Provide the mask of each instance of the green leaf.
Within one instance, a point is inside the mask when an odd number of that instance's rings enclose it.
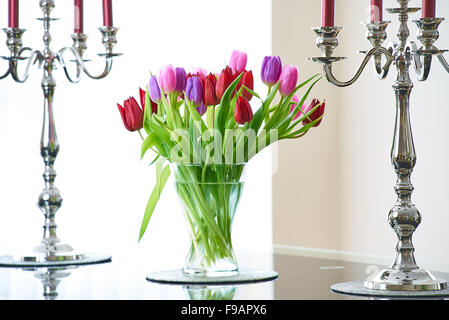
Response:
[[[162,170],[163,162],[165,161],[158,161],[156,164],[156,183],[154,188],[152,192],[146,207],[139,235],[139,242],[144,234],[148,225],[150,219],[157,203],[160,198],[161,193],[170,175],[170,168],[168,163]]]
[[[241,73],[231,84],[227,89],[223,95],[219,105],[216,112],[215,125],[215,129],[219,130],[222,136],[223,136],[225,130],[225,126],[227,122],[227,117],[228,117],[231,104],[230,102],[232,97],[232,94],[237,86],[240,80],[244,73]]]
[[[263,103],[261,107],[255,113],[251,122],[251,128],[255,130],[256,132],[259,130],[266,115],[269,110],[269,107],[274,99],[275,96],[278,90],[280,82],[278,81],[277,83],[270,92],[266,99]]]
[[[141,159],[143,158],[148,149],[152,148],[156,144],[156,140],[158,139],[157,135],[152,132],[149,133],[149,134],[142,143],[141,148]]]
[[[150,130],[148,124],[148,122],[151,117],[152,110],[151,107],[151,102],[149,94],[149,91],[148,86],[145,93],[145,106],[143,124],[144,129],[148,135],[149,133],[150,135]]]

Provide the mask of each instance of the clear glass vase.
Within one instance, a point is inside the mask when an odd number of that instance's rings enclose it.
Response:
[[[213,277],[234,275],[238,273],[238,267],[232,244],[232,223],[243,189],[243,185],[245,164],[213,164],[209,165],[173,164],[171,169],[174,176],[176,189],[182,204],[191,239],[190,249],[187,255],[183,268],[183,272],[190,275]]]

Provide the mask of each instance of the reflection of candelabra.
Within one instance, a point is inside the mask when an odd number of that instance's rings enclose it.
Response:
[[[37,265],[94,263],[110,260],[110,256],[99,256],[75,253],[69,245],[59,243],[56,233],[55,213],[61,206],[62,198],[54,183],[56,175],[54,164],[59,151],[59,144],[57,138],[53,113],[53,99],[56,83],[53,77],[56,62],[60,63],[69,81],[75,83],[79,81],[83,73],[93,79],[101,79],[108,75],[112,66],[112,59],[120,54],[113,53],[113,48],[116,43],[116,34],[119,29],[111,26],[100,28],[106,53],[98,54],[105,58],[105,69],[100,75],[91,75],[84,63],[83,54],[86,49],[87,35],[77,33],[72,35],[73,46],[64,48],[55,53],[50,48],[51,37],[50,30],[50,22],[56,20],[50,17],[51,12],[55,5],[55,0],[40,0],[40,6],[44,16],[38,20],[43,21],[44,29],[44,50],[41,51],[22,46],[22,36],[25,30],[17,28],[9,28],[3,29],[7,35],[7,45],[10,51],[10,57],[1,57],[9,62],[9,67],[5,74],[0,76],[0,80],[10,75],[17,82],[22,83],[26,81],[29,75],[30,67],[37,62],[39,67],[43,67],[43,78],[41,84],[44,94],[44,115],[41,142],[41,152],[45,165],[45,170],[43,175],[45,186],[39,197],[38,205],[45,217],[43,237],[41,245],[37,247],[32,255],[18,258],[6,257],[0,257],[0,265]],[[71,76],[64,59],[65,52],[72,53],[76,66],[76,76]],[[21,61],[27,61],[23,76],[18,74],[18,66]],[[24,57],[25,52],[29,52],[28,56]]]
[[[74,266],[68,266],[64,267],[41,268],[31,269],[25,269],[25,271],[34,271],[34,275],[37,279],[41,280],[43,287],[43,296],[45,300],[55,300],[58,295],[57,291],[57,287],[63,278],[68,277],[76,267]]]
[[[390,225],[398,236],[395,261],[391,267],[383,270],[371,280],[365,282],[365,287],[371,289],[385,290],[408,291],[441,290],[447,288],[447,282],[434,278],[430,272],[420,269],[415,262],[412,235],[420,223],[421,215],[411,201],[411,195],[414,188],[411,183],[410,177],[416,162],[416,157],[411,128],[409,112],[409,100],[413,84],[409,75],[409,67],[413,62],[420,81],[427,80],[433,56],[436,55],[445,69],[449,72],[449,65],[442,55],[445,51],[437,49],[433,44],[438,38],[438,27],[443,18],[424,18],[414,21],[419,28],[418,39],[423,45],[419,50],[414,42],[408,43],[409,32],[408,25],[408,15],[421,9],[408,7],[409,0],[397,0],[400,8],[388,9],[390,13],[399,15],[400,26],[398,33],[399,42],[387,48],[382,46],[387,37],[386,29],[390,21],[383,21],[365,24],[368,31],[366,36],[374,48],[364,53],[365,57],[360,67],[353,78],[346,82],[338,81],[332,73],[332,63],[345,58],[332,56],[334,50],[338,44],[337,36],[342,27],[322,27],[313,29],[317,35],[317,45],[323,53],[321,57],[312,58],[313,61],[322,63],[326,77],[333,84],[340,87],[345,87],[351,85],[358,79],[369,60],[373,57],[375,70],[380,79],[385,79],[392,64],[396,65],[397,75],[393,85],[396,96],[396,122],[391,157],[392,163],[398,178],[395,188],[398,198],[388,217]]]

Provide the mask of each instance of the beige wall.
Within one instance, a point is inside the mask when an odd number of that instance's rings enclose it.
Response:
[[[395,75],[394,68],[385,81],[378,81],[369,65],[358,82],[351,87],[338,89],[331,86],[324,79],[314,94],[327,99],[327,115],[321,127],[312,131],[303,139],[289,143],[281,143],[279,147],[279,169],[273,178],[274,243],[286,245],[339,250],[389,256],[393,254],[395,237],[386,220],[387,215],[395,200],[394,185],[396,177],[391,166],[389,156],[391,147],[395,113],[393,92],[391,85]],[[412,71],[415,87],[412,93],[411,118],[418,161],[412,179],[415,189],[413,200],[423,216],[422,223],[414,237],[418,262],[449,265],[449,256],[441,253],[449,251],[449,209],[447,205],[449,192],[447,161],[449,154],[449,125],[449,76],[435,60],[428,82],[418,82]],[[315,37],[309,28],[320,24],[320,1],[296,0],[273,0],[273,53],[286,57],[285,62],[299,64],[304,76],[320,70],[318,66],[306,59],[321,53],[314,44]],[[370,44],[365,37],[365,28],[359,23],[366,18],[366,6],[370,1],[348,0],[336,0],[336,24],[344,27],[339,38],[340,44],[335,54],[349,58],[334,68],[338,78],[347,79],[356,71],[362,58],[358,51],[369,48]],[[443,49],[449,48],[449,24],[446,20],[440,27],[441,39],[435,44]],[[396,17],[384,12],[385,19],[393,21],[389,28],[389,37],[386,44],[395,39],[397,27]],[[438,1],[437,12],[438,16],[449,16],[449,1]],[[395,7],[397,2],[393,0],[385,0],[384,7]],[[410,23],[411,40],[415,39],[416,26]],[[422,1],[412,0],[409,5],[419,7]],[[420,14],[414,14],[411,19],[419,18]]]
[[[327,112],[326,117],[319,128],[311,130],[306,136],[298,140],[282,141],[278,146],[278,169],[273,178],[273,213],[274,243],[297,245],[312,247],[323,247],[335,249],[339,248],[339,160],[339,151],[337,135],[339,134],[339,114],[337,90],[322,79],[313,92],[313,96],[327,100]],[[315,37],[311,27],[317,25],[320,9],[320,1],[275,0],[272,7],[273,21],[272,25],[273,29],[272,38],[273,54],[282,56],[283,64],[292,64],[300,66],[300,80],[304,80],[314,74],[322,72],[320,66],[308,60],[308,57],[320,54],[314,45]]]

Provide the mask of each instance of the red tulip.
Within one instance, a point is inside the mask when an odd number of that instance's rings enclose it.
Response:
[[[217,79],[216,78],[211,72],[207,77],[203,77],[201,78],[203,86],[203,97],[205,106],[214,106],[218,104],[219,100],[215,92]]]
[[[243,85],[249,89],[252,90],[254,89],[254,81],[252,71],[247,71],[245,70],[236,88],[236,92],[238,92],[238,91],[242,86]],[[242,96],[246,98],[249,102],[252,98],[252,94],[250,93],[245,89],[243,89],[242,92]],[[240,74],[235,74],[234,79],[235,80],[239,75]]]
[[[237,99],[234,116],[236,122],[243,125],[244,124],[251,121],[253,117],[253,114],[251,106],[249,102],[245,97],[239,96]]]
[[[130,131],[134,131],[139,130],[143,127],[143,111],[139,105],[135,98],[132,97],[124,101],[124,108],[119,104],[117,104],[120,113],[124,124],[126,129]]]
[[[307,118],[303,120],[303,125],[306,125],[313,121],[314,121],[319,118],[324,114],[325,108],[325,101]],[[308,114],[313,108],[317,106],[321,102],[317,99],[313,99],[311,103],[304,111],[305,114]],[[314,126],[315,127],[319,126],[321,122],[321,118]]]
[[[232,84],[233,80],[234,80],[231,68],[228,67],[230,66],[226,66],[225,70],[224,68],[223,70],[218,78],[216,85],[216,96],[220,101],[222,97],[227,88]]]
[[[145,98],[146,92],[140,88],[139,89],[140,99],[142,110],[145,111]],[[151,100],[151,97],[150,100],[152,113],[157,113],[158,106],[155,102]]]

